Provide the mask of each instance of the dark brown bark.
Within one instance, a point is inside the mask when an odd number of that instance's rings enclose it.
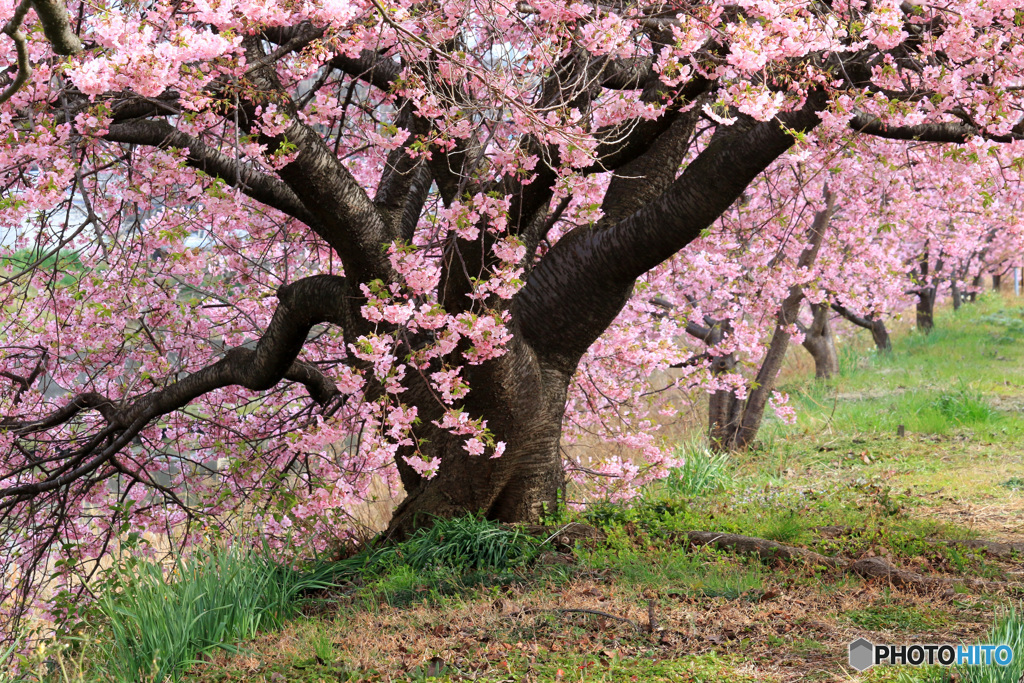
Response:
[[[739,399],[734,391],[723,389],[715,392],[709,397],[708,416],[708,433],[710,445],[717,450],[725,450],[729,448],[730,441],[738,426],[744,402]],[[728,322],[704,319],[708,326],[704,327],[693,323],[687,324],[687,333],[708,345],[711,362],[711,372],[713,376],[720,377],[736,371],[737,361],[735,354],[712,355],[714,348],[731,333],[731,327]]]
[[[429,517],[481,513],[491,519],[508,522],[538,519],[545,510],[553,511],[564,488],[564,475],[559,447],[562,419],[571,372],[545,361],[519,340],[514,340],[503,357],[467,372],[471,390],[463,406],[472,416],[484,416],[496,440],[507,444],[507,450],[500,458],[470,455],[464,448],[464,439],[433,426],[430,419],[423,419],[424,428],[416,431],[416,438],[426,440],[424,455],[441,457],[441,464],[435,477],[426,480],[403,471],[403,481],[408,495],[396,511],[388,533],[399,537],[429,521]]]
[[[977,301],[978,293],[983,289],[983,277],[980,275],[976,275],[972,280],[971,290],[965,295],[965,300],[972,303]]]
[[[992,274],[992,290],[998,292],[1001,290],[1001,286],[1002,274]]]
[[[1010,142],[1022,137],[1019,133],[1013,132],[1007,135],[995,135],[963,123],[945,123],[904,126],[891,126],[872,116],[864,114],[858,114],[851,119],[850,126],[856,132],[889,139],[911,141],[915,140],[952,143],[963,143],[975,136],[998,142]]]
[[[803,329],[804,335],[803,345],[814,359],[815,365],[815,376],[819,379],[828,379],[838,372],[839,367],[835,341],[830,319],[831,309],[827,304],[811,304],[813,320],[811,325]]]
[[[58,0],[32,0],[31,4],[36,11],[42,25],[45,36],[52,46],[55,53],[62,55],[75,55],[83,49],[81,41],[72,29],[65,3]]]
[[[936,288],[932,286],[922,288],[916,292],[918,298],[916,306],[916,324],[919,331],[924,334],[928,334],[934,329],[934,307],[936,295]]]
[[[874,342],[878,351],[884,353],[888,353],[892,351],[892,347],[890,338],[884,323],[881,319],[872,319],[870,328]]]
[[[709,397],[708,428],[710,446],[716,450],[728,450],[731,446],[732,439],[739,426],[744,404],[738,397],[734,391],[722,389],[715,392]],[[734,353],[715,357],[712,363],[712,375],[718,375],[735,372],[737,362]]]

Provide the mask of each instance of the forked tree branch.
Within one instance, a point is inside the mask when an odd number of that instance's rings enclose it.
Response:
[[[281,152],[291,154],[291,160],[278,170],[278,174],[312,216],[311,226],[329,242],[343,262],[346,274],[352,281],[367,282],[377,279],[387,282],[393,281],[395,274],[385,251],[386,246],[398,237],[398,231],[391,226],[360,184],[315,129],[301,120],[293,102],[281,83],[275,68],[271,64],[254,68],[248,75],[255,87],[255,96],[240,107],[243,114],[242,127],[259,133],[259,141],[267,146],[271,154]],[[254,114],[257,106],[265,106],[274,103],[288,119],[284,133],[272,136],[261,133]],[[261,41],[254,35],[244,40],[248,62],[255,64],[265,57]]]
[[[578,228],[565,235],[537,265],[514,300],[513,312],[529,342],[537,348],[549,348],[555,357],[579,358],[619,313],[631,293],[635,279],[672,256],[695,239],[727,210],[754,178],[794,144],[793,131],[809,131],[821,123],[818,113],[828,105],[825,92],[813,91],[800,110],[784,113],[769,122],[741,121],[706,147],[661,195],[615,225],[603,230]]]
[[[15,67],[17,70],[15,75],[7,86],[0,94],[0,104],[10,99],[27,81],[31,73],[31,69],[25,33],[21,30],[21,25],[30,7],[30,0],[22,0],[11,18],[3,27],[0,32],[10,37],[15,44],[17,58]]]
[[[40,480],[0,489],[0,509],[31,496],[57,489],[93,472],[111,459],[155,419],[185,406],[195,399],[218,389],[234,385],[257,391],[269,390],[284,378],[302,383],[316,402],[325,406],[339,394],[335,383],[315,366],[296,360],[313,325],[328,323],[343,326],[349,322],[347,308],[348,285],[343,277],[317,274],[278,289],[279,304],[269,325],[253,349],[239,347],[230,350],[218,361],[158,391],[142,396],[123,406],[95,393],[79,395],[67,405],[40,420],[24,423],[3,421],[19,438],[47,430],[68,422],[85,410],[98,409],[108,425],[76,451],[67,454],[66,461]]]

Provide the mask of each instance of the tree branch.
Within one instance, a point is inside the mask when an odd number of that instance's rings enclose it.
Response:
[[[636,278],[670,257],[699,236],[739,197],[750,182],[795,143],[790,131],[809,131],[821,123],[818,114],[828,103],[824,92],[812,91],[801,110],[784,113],[771,122],[740,121],[730,133],[717,137],[658,198],[606,230],[574,230],[562,238],[531,272],[526,284],[517,294],[513,303],[513,315],[519,320],[524,335],[535,348],[548,348],[573,364],[620,311],[631,292]]]
[[[796,322],[804,296],[803,286],[793,283],[779,309],[775,328],[767,350],[743,409],[741,419],[730,447],[740,449],[747,448],[757,433],[788,348],[792,334],[788,328]],[[826,188],[824,192],[825,207],[816,213],[808,232],[808,243],[801,253],[796,264],[798,270],[810,268],[815,262],[834,211],[834,195]]]
[[[377,52],[370,50],[363,50],[357,58],[341,55],[334,56],[328,63],[329,66],[375,87],[387,93],[397,79],[401,69],[400,63],[392,59],[380,56]]]
[[[239,347],[230,350],[218,361],[160,390],[137,398],[123,408],[99,394],[82,394],[50,415],[29,423],[5,422],[19,437],[41,432],[66,423],[85,410],[97,409],[109,425],[82,448],[68,455],[72,468],[66,465],[58,468],[41,481],[11,486],[0,490],[0,499],[19,499],[59,488],[97,469],[112,458],[157,417],[181,408],[203,395],[224,387],[235,385],[256,391],[265,391],[284,379],[301,382],[319,404],[325,405],[339,393],[333,381],[322,374],[315,366],[296,360],[312,327],[325,322],[343,326],[349,322],[345,300],[348,296],[348,287],[344,278],[331,275],[317,275],[280,287],[277,294],[280,302],[268,327],[253,349]]]
[[[0,94],[0,105],[10,99],[27,81],[31,73],[31,69],[25,33],[20,28],[30,6],[30,0],[22,0],[11,18],[0,31],[11,38],[15,44],[17,59],[16,66],[17,72],[11,82]]]
[[[996,142],[1007,142],[1024,139],[1024,135],[1017,134],[1003,135],[995,135],[989,134],[973,126],[962,123],[947,123],[925,124],[910,126],[889,126],[877,118],[866,114],[858,114],[851,119],[849,128],[860,133],[888,139],[914,141],[948,143],[965,143],[972,137],[977,136]]]
[[[83,46],[79,38],[72,29],[65,4],[60,0],[31,0],[32,5],[36,12],[42,25],[44,33],[56,53],[62,55],[73,55],[83,50]]]
[[[867,329],[872,329],[872,322],[865,317],[859,316],[845,307],[837,303],[831,303],[831,309],[850,322],[860,327]]]
[[[390,283],[395,276],[383,247],[399,236],[388,223],[362,187],[327,145],[319,133],[300,119],[294,104],[283,88],[273,66],[260,66],[249,74],[259,98],[244,104],[243,128],[256,129],[255,107],[274,103],[289,117],[288,125],[282,134],[274,136],[260,135],[260,142],[267,145],[271,154],[281,150],[286,140],[297,152],[292,160],[277,172],[313,218],[311,225],[330,243],[343,262],[348,278],[367,283],[377,278]],[[253,64],[265,56],[259,39],[251,36],[245,40],[247,59]]]
[[[247,165],[209,146],[199,139],[178,130],[163,120],[132,119],[112,123],[104,138],[113,142],[151,146],[161,149],[177,148],[188,150],[187,162],[191,166],[234,186],[237,182],[246,195],[299,220],[316,229],[316,220],[286,184]]]

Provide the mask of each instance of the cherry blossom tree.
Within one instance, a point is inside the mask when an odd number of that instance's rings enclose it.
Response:
[[[949,3],[756,1],[695,3],[469,0],[461,3],[151,1],[127,5],[70,3],[54,26],[53,2],[0,0],[7,44],[15,48],[1,111],[2,224],[20,235],[4,265],[4,326],[0,334],[0,568],[26,599],[60,553],[68,587],[125,532],[162,533],[185,544],[209,523],[266,536],[284,548],[304,540],[324,548],[348,529],[352,510],[382,486],[404,496],[388,529],[399,536],[437,516],[477,512],[502,521],[534,520],[564,497],[567,478],[560,442],[609,406],[626,406],[643,391],[645,372],[677,365],[696,373],[710,364],[678,350],[641,348],[638,333],[652,321],[652,280],[668,272],[700,273],[700,257],[690,249],[776,160],[791,165],[857,136],[961,145],[995,141],[1016,149],[1020,138],[1024,19],[1012,0],[954,0]],[[622,458],[590,469],[621,495],[675,463],[650,434],[647,409],[619,414],[620,438],[644,452],[643,464]],[[618,354],[616,378],[587,378],[606,353]],[[795,332],[776,306],[762,311],[786,336]],[[799,264],[804,237],[790,246]]]

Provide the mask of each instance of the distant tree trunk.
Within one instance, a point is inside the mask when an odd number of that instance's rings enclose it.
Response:
[[[742,411],[743,403],[732,390],[720,390],[712,394],[709,400],[709,409],[708,418],[710,443],[715,450],[729,449],[731,435],[736,431]],[[715,357],[712,364],[712,375],[724,375],[735,371],[737,361],[734,353],[722,356]]]
[[[966,294],[966,301],[973,303],[977,301],[977,296],[983,286],[983,277],[980,275],[973,277],[971,291]]]
[[[815,376],[819,379],[827,379],[839,371],[838,359],[833,332],[830,321],[831,308],[826,304],[811,304],[813,319],[812,323],[809,327],[803,328],[804,336],[803,346],[810,353],[815,363]]]
[[[951,291],[953,308],[956,312],[962,306],[963,300],[962,294],[956,280],[955,279],[951,281]]]
[[[888,353],[892,350],[890,338],[883,320],[874,316],[863,317],[857,315],[839,304],[833,303],[830,308],[850,322],[871,332],[877,351],[881,353]]]
[[[934,329],[934,307],[936,295],[936,289],[934,286],[922,287],[917,293],[918,299],[916,310],[916,317],[917,327],[920,332],[924,334],[928,334]]]
[[[770,399],[792,335],[790,330],[798,321],[799,310],[805,295],[801,286],[793,284],[779,309],[775,329],[758,373],[745,400],[738,399],[734,391],[725,390],[714,393],[709,402],[709,440],[716,450],[744,450],[751,445],[758,432],[765,410]],[[808,244],[798,258],[797,268],[808,268],[814,263],[834,209],[834,195],[825,190],[826,207],[816,214],[808,233]],[[702,340],[711,347],[720,342],[727,330],[706,319],[709,328],[690,323],[687,327],[688,333]],[[719,375],[733,370],[736,363],[735,357],[724,355],[715,357],[712,370]]]
[[[873,341],[875,342],[877,350],[882,353],[890,353],[892,350],[891,341],[884,323],[881,319],[872,319],[870,329],[872,333]]]
[[[992,274],[992,287],[993,291],[999,292],[1001,288],[1001,281],[1002,277],[1001,274]]]

